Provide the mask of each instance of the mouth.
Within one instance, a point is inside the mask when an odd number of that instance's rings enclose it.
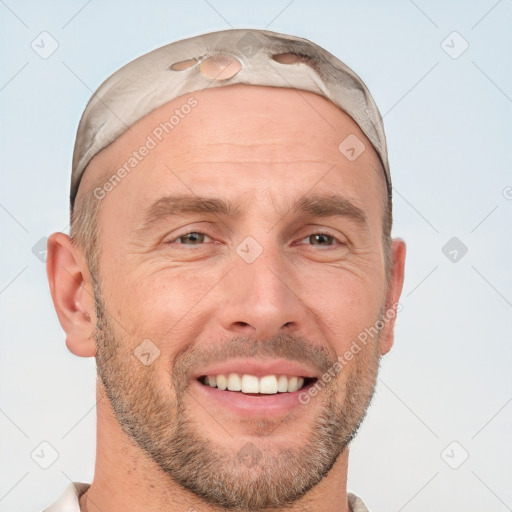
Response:
[[[216,375],[202,375],[192,381],[191,391],[196,395],[204,409],[209,411],[210,415],[222,417],[226,413],[238,418],[252,421],[264,419],[277,419],[285,417],[293,410],[304,406],[308,401],[301,400],[301,395],[308,393],[310,388],[317,382],[317,378],[307,377],[275,375],[265,375],[261,377],[248,374],[218,374]]]
[[[248,420],[275,419],[286,417],[293,409],[304,406],[303,393],[309,393],[309,389],[317,383],[319,374],[318,369],[306,364],[284,359],[261,359],[239,358],[212,364],[197,370],[191,377],[190,389],[200,403],[212,415],[227,415]],[[314,394],[321,394],[318,389]]]
[[[249,374],[229,373],[230,374],[203,375],[197,378],[197,381],[204,386],[234,393],[252,396],[258,396],[262,397],[270,395],[287,394],[298,392],[315,383],[317,379],[313,377],[309,377],[292,375],[266,375],[261,377]]]

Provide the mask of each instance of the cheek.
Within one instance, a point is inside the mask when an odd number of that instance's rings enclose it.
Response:
[[[143,339],[149,338],[159,347],[163,354],[174,353],[185,347],[198,336],[204,323],[199,317],[211,305],[208,299],[208,292],[218,280],[217,276],[197,269],[184,272],[178,269],[160,269],[153,271],[142,268],[137,272],[118,274],[119,278],[116,292],[118,299],[120,320],[131,326],[131,336]]]
[[[331,269],[330,273],[325,271],[321,276],[317,274],[301,275],[300,292],[296,294],[302,299],[315,314],[317,324],[322,330],[326,340],[330,340],[333,347],[338,354],[343,353],[360,334],[375,324],[378,319],[382,305],[383,289],[380,285],[380,279],[375,279],[375,285],[370,275],[364,273],[345,269]]]
[[[325,280],[321,286],[311,286],[309,292],[303,292],[310,297],[308,303],[316,308],[317,324],[321,331],[323,336],[337,355],[339,368],[336,378],[340,395],[338,399],[343,401],[347,392],[347,386],[350,379],[354,379],[358,382],[364,380],[369,388],[374,385],[373,376],[378,368],[378,332],[375,327],[378,320],[382,305],[380,290],[376,290],[368,280],[351,273],[345,273],[329,280]]]

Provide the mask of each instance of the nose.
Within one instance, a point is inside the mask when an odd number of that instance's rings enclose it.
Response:
[[[218,291],[223,295],[216,313],[220,324],[227,332],[250,336],[260,339],[269,339],[278,334],[285,332],[289,334],[298,330],[307,317],[307,309],[300,295],[298,283],[297,269],[290,266],[278,251],[265,250],[253,263],[248,263],[235,254],[234,261],[234,267],[222,282],[222,289]]]

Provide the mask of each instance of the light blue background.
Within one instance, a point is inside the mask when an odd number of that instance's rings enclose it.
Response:
[[[362,429],[351,450],[349,488],[362,496],[372,512],[443,510],[457,512],[512,510],[512,269],[512,188],[511,120],[512,116],[512,4],[511,0],[347,2],[297,0],[244,2],[214,0],[168,1],[74,1],[46,2],[2,0],[0,4],[0,30],[3,53],[0,76],[1,142],[0,218],[2,243],[0,285],[0,511],[38,511],[55,500],[70,480],[91,482],[95,453],[95,361],[74,357],[68,352],[49,294],[44,264],[32,254],[33,245],[52,232],[68,229],[68,193],[73,143],[79,118],[93,90],[117,68],[141,54],[172,41],[205,32],[235,27],[254,27],[294,34],[313,40],[352,66],[368,85],[384,116],[394,187],[394,233],[407,241],[406,277],[393,350],[384,358],[376,395]],[[44,440],[58,451],[59,458],[45,471],[29,455]],[[60,46],[48,59],[41,59],[30,44],[43,31],[48,31]],[[456,30],[470,45],[456,60],[448,55],[441,43]],[[467,254],[454,264],[440,250],[455,235],[469,248]],[[470,457],[459,469],[452,469],[440,455],[453,440],[461,445],[446,457],[453,465],[465,449]],[[460,50],[462,39],[444,42]]]

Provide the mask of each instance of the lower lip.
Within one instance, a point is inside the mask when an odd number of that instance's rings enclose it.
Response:
[[[251,417],[265,417],[282,415],[288,413],[299,406],[303,405],[299,400],[299,395],[306,392],[315,383],[312,382],[300,390],[295,392],[279,393],[271,395],[261,395],[255,396],[243,394],[242,392],[233,392],[210,387],[202,384],[198,381],[194,381],[191,385],[193,390],[197,389],[198,393],[205,398],[205,405],[212,403],[217,404],[238,414]]]

